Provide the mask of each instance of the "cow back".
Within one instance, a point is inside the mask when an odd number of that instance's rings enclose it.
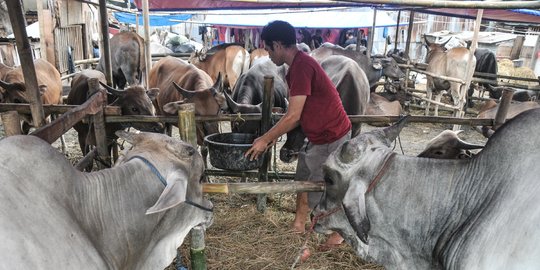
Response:
[[[241,46],[233,44],[221,44],[214,47],[205,53],[195,53],[190,57],[189,62],[209,74],[214,83],[216,81],[219,73],[225,76],[224,83],[224,87],[232,89],[240,75],[249,69],[250,60],[249,53]]]

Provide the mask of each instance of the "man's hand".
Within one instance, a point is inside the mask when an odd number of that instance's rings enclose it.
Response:
[[[256,160],[260,157],[259,156],[266,152],[266,150],[275,144],[277,140],[270,141],[270,142],[266,141],[263,137],[258,137],[260,138],[255,139],[252,146],[244,155],[247,159],[250,159],[250,161]]]

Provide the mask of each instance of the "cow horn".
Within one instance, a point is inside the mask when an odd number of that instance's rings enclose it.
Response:
[[[225,92],[223,91],[222,76],[220,71],[217,76],[216,81],[212,87],[212,94],[215,95],[217,91],[218,92]]]
[[[451,37],[446,40],[446,41],[439,45],[440,46],[443,48],[445,48],[445,45],[453,38]]]
[[[339,160],[344,163],[351,163],[358,155],[357,153],[359,150],[353,142],[352,144],[350,140],[345,142],[342,144],[340,153],[339,157]]]
[[[186,90],[181,87],[175,82],[173,82],[174,87],[176,88],[178,92],[182,95],[184,99],[188,99],[192,98],[195,94],[195,92],[194,91],[190,91]]]
[[[2,80],[0,80],[0,87],[5,88],[3,89],[9,90],[13,89],[14,85],[13,83],[8,83]]]
[[[234,101],[230,96],[229,94],[224,91],[224,94],[229,108],[232,113],[236,113],[238,112],[238,108],[239,104]]]
[[[424,41],[427,47],[430,47],[431,44],[428,40],[426,36],[427,35],[423,35],[424,39]]]
[[[115,96],[121,96],[126,93],[125,92],[125,91],[115,89],[104,83],[100,81],[99,83],[104,87],[107,91],[108,92]]]
[[[393,142],[397,137],[401,131],[407,121],[408,117],[409,116],[402,116],[398,121],[398,122],[391,126],[383,129],[384,132],[387,138],[390,142]]]
[[[458,146],[458,148],[465,149],[480,149],[484,148],[484,145],[468,143],[469,142],[464,141],[459,138],[457,138]]]

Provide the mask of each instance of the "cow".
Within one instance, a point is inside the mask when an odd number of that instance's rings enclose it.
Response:
[[[510,119],[523,112],[532,109],[539,108],[540,106],[537,102],[531,101],[525,102],[516,102],[510,103],[506,116],[506,119]],[[487,100],[480,109],[477,118],[482,118],[495,119],[496,115],[500,105],[493,100]],[[478,126],[474,128],[482,134],[487,138],[488,138],[495,132],[492,130],[493,126]]]
[[[384,97],[376,93],[372,92],[371,91],[368,105],[366,110],[364,114],[367,115],[373,115],[394,116],[398,116],[402,114],[403,110],[401,105],[399,101],[395,100],[394,101],[390,101]],[[379,123],[373,122],[369,124],[373,126],[378,126],[387,125],[387,123]]]
[[[273,107],[281,108],[282,113],[286,111],[288,106],[288,87],[284,80],[278,74],[278,67],[268,57],[259,59],[255,65],[251,67],[248,71],[240,76],[233,90],[233,94],[232,99],[226,92],[225,95],[227,100],[229,111],[234,114],[239,113],[261,113],[264,93],[265,76],[272,76],[274,79],[273,84],[274,88],[273,93]],[[260,125],[260,121],[232,121],[231,126],[232,132],[247,133],[258,133]]]
[[[55,67],[44,59],[36,59],[34,62],[34,66],[42,104],[45,105],[55,105],[61,103],[62,85],[60,74]],[[22,69],[20,66],[7,72],[0,81],[0,91],[2,95],[3,102],[8,103],[30,103],[30,99],[27,91]],[[22,133],[27,134],[33,124],[31,115],[21,115],[23,119]]]
[[[110,50],[110,59],[112,67],[113,85],[121,89],[125,88],[126,84],[133,85],[142,84],[144,77],[146,65],[145,62],[145,51],[144,40],[136,32],[120,32],[112,37],[109,42]],[[99,71],[105,73],[105,61],[104,57],[101,57],[96,68]]]
[[[258,60],[261,59],[269,58],[269,55],[267,51],[263,48],[258,48],[250,52],[250,68],[254,65],[255,65]]]
[[[190,63],[209,74],[213,81],[216,82],[219,74],[224,77],[223,80],[223,85],[224,89],[232,89],[240,75],[249,69],[250,59],[249,53],[243,47],[233,43],[224,43],[210,48],[207,52],[197,51],[192,53],[188,61]]]
[[[13,70],[13,67],[8,66],[2,63],[0,63],[0,80],[3,80],[5,75],[6,74],[10,71]],[[3,103],[4,101],[2,88],[0,88],[0,103]]]
[[[536,269],[540,263],[540,248],[537,243],[540,238],[540,209],[538,177],[540,169],[535,163],[540,157],[540,139],[531,135],[540,131],[540,108],[522,113],[502,126],[488,141],[483,150],[473,158],[462,160],[446,160],[423,158],[400,155],[392,151],[391,144],[398,135],[403,123],[394,126],[363,133],[345,143],[329,156],[323,167],[325,174],[326,192],[313,213],[317,223],[313,228],[320,233],[339,232],[353,246],[360,257],[382,265],[387,269]]]
[[[298,50],[302,51],[308,54],[311,52],[311,49],[307,44],[302,42],[303,43],[297,43],[296,45]]]
[[[322,67],[335,85],[341,99],[344,109],[348,115],[363,115],[368,107],[369,99],[369,83],[365,73],[354,60],[342,55],[331,55],[321,62]],[[280,159],[284,162],[291,162],[297,159],[298,153],[304,144],[305,136],[300,127],[298,127],[287,133],[287,139],[280,151]],[[360,133],[361,123],[353,123],[351,135],[354,137]]]
[[[4,243],[0,245],[2,269],[34,269],[38,268],[59,269],[164,269],[172,262],[177,253],[176,248],[180,246],[191,228],[200,224],[203,228],[210,226],[213,218],[213,204],[203,197],[201,180],[205,178],[201,155],[189,144],[162,134],[142,132],[138,134],[119,131],[117,135],[132,145],[114,167],[95,172],[87,173],[76,170],[68,159],[46,142],[34,136],[23,135],[11,136],[0,141],[0,177],[2,181],[0,212],[0,236]]]
[[[469,59],[469,49],[462,47],[455,47],[449,50],[445,49],[444,44],[429,43],[426,38],[425,41],[428,51],[426,58],[427,67],[426,71],[436,75],[460,79],[464,80],[467,76],[466,72]],[[427,99],[431,100],[434,93],[436,96],[435,101],[440,102],[444,90],[448,90],[452,97],[454,105],[456,107],[462,102],[461,104],[465,104],[466,95],[466,89],[459,83],[437,78],[427,75],[427,81],[426,85]],[[429,115],[430,102],[427,102],[425,110],[425,115]],[[434,115],[438,116],[438,105],[435,103]],[[476,66],[476,60],[473,55],[471,66]],[[475,70],[471,68],[469,76],[472,76]]]
[[[476,144],[472,144],[462,140],[457,135],[463,131],[461,130],[456,131],[448,130],[444,130],[439,134],[428,142],[425,148],[417,157],[444,159],[466,159],[471,158],[474,154],[469,151],[475,149],[480,149],[484,147],[484,145]]]
[[[475,59],[476,59],[475,72],[490,74],[496,76],[498,71],[497,60],[495,54],[491,51],[489,49],[477,48],[474,53]],[[496,91],[493,85],[486,83],[477,83],[478,87],[481,93],[484,90],[488,90],[490,98],[498,99],[501,97],[501,93]],[[470,98],[473,94],[475,88],[473,83],[471,85],[468,92],[468,100],[467,104],[469,108],[473,108],[474,104]],[[480,75],[476,77],[491,80],[496,80],[496,78],[492,78]]]
[[[365,52],[359,52],[352,50],[348,50],[344,49],[339,46],[327,47],[328,46],[322,47],[322,46],[317,49],[313,50],[310,55],[320,62],[331,55],[342,55],[355,60],[367,76],[370,86],[371,92],[375,91],[378,82],[383,75],[394,80],[398,80],[404,77],[405,75],[401,70],[393,58],[380,56],[372,59],[365,54]]]
[[[187,103],[195,103],[195,115],[206,116],[215,116],[222,110],[227,110],[227,104],[221,87],[221,75],[218,74],[217,82],[213,83],[209,75],[202,70],[191,64],[181,59],[167,56],[155,63],[150,72],[149,87],[160,89],[155,102],[157,114],[162,115],[177,115],[180,104]],[[197,123],[197,140],[199,145],[203,145],[204,136],[219,132],[218,123],[214,122],[205,122],[203,123]]]
[[[87,69],[76,74],[71,82],[71,89],[66,100],[66,104],[71,105],[80,105],[87,101],[91,95],[88,83],[90,79],[95,78],[101,83],[101,89],[106,90],[109,94],[107,98],[107,104],[113,106],[119,106],[121,110],[122,115],[144,115],[155,116],[155,110],[152,102],[156,97],[158,92],[156,88],[146,91],[141,85],[133,85],[124,90],[117,90],[106,85],[106,78],[100,71]],[[122,123],[108,123],[106,126],[106,133],[107,143],[110,151],[116,138],[115,132],[126,128],[133,127],[142,131],[163,132],[163,126],[161,123],[145,122],[124,122]],[[90,151],[90,147],[96,145],[96,141],[93,130],[93,126],[83,122],[79,122],[72,127],[78,132],[78,142],[84,156]],[[85,169],[89,172],[92,168],[92,164]]]

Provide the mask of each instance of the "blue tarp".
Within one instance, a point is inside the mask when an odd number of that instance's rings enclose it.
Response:
[[[190,14],[179,14],[175,15],[149,15],[149,23],[150,27],[165,26],[175,25],[181,23],[177,21],[170,21],[173,20],[177,20],[184,21],[189,19],[193,16]],[[115,12],[114,15],[117,20],[122,23],[136,24],[135,14],[119,12]],[[143,17],[140,13],[138,19],[138,24],[143,26]]]

